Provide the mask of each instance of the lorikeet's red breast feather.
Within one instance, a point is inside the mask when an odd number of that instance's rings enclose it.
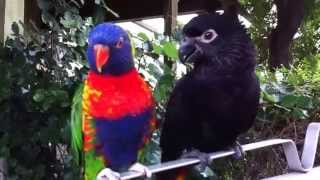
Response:
[[[132,69],[131,71],[123,75],[119,76],[114,76],[110,75],[102,76],[90,71],[88,75],[87,81],[88,91],[91,92],[89,96],[90,105],[96,108],[90,108],[90,114],[95,117],[101,117],[106,118],[110,120],[117,120],[122,117],[128,115],[134,115],[138,114],[142,112],[147,108],[152,107],[154,103],[153,100],[151,91],[147,84],[141,77],[138,73],[136,69]],[[128,97],[134,97],[132,98],[126,98]]]

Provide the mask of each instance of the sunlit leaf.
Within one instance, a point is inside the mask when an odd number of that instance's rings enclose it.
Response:
[[[175,60],[179,59],[178,58],[178,53],[176,45],[174,42],[166,42],[163,46],[163,50],[165,55]]]
[[[154,43],[152,44],[153,48],[153,52],[159,55],[162,53],[162,47],[161,46]]]
[[[136,35],[139,37],[144,41],[149,41],[149,39],[147,35],[145,33],[141,32]]]

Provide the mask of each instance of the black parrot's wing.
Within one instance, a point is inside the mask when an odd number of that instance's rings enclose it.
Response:
[[[179,157],[183,149],[183,144],[181,136],[185,136],[185,131],[180,129],[183,125],[183,121],[185,120],[188,115],[185,110],[186,110],[184,105],[183,98],[183,91],[180,90],[183,85],[183,78],[177,84],[174,89],[168,101],[166,109],[165,120],[163,124],[161,133],[160,144],[162,151],[162,162],[166,161],[173,160]]]

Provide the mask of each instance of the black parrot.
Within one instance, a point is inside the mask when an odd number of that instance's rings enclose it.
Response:
[[[192,64],[193,69],[178,81],[172,93],[167,105],[164,124],[163,123],[160,145],[162,149],[162,161],[166,161],[178,159],[182,155],[184,151],[190,151],[196,149],[205,153],[221,150],[230,147],[234,147],[238,135],[245,132],[253,125],[258,108],[260,91],[259,82],[255,74],[256,54],[254,46],[250,38],[245,29],[238,19],[225,14],[213,14],[198,15],[183,27],[183,39],[179,51],[180,58],[183,63]]]

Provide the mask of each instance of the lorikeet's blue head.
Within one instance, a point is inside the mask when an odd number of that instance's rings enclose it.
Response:
[[[131,44],[127,32],[120,27],[114,24],[110,23],[104,23],[100,24],[93,28],[89,34],[89,43],[87,53],[90,69],[96,73],[105,74],[119,75],[126,72],[134,67]]]

